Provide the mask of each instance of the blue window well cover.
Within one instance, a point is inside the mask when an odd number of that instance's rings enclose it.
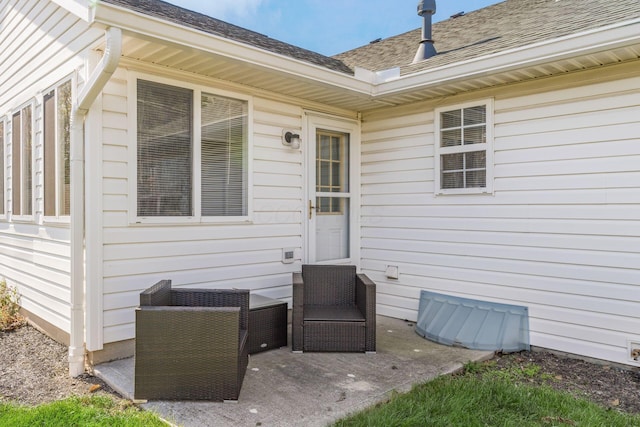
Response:
[[[530,349],[529,340],[529,331],[528,308],[524,306],[511,305],[464,298],[422,290],[420,297],[418,316],[416,331],[419,335],[436,342],[447,345],[464,347],[470,349],[502,351],[506,353]]]

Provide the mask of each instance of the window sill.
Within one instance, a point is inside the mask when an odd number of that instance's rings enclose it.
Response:
[[[493,196],[494,192],[492,190],[485,188],[462,188],[460,189],[452,189],[440,190],[434,193],[435,196],[464,195],[480,195]]]
[[[136,226],[183,226],[206,225],[237,225],[254,224],[250,217],[229,217],[213,218],[181,217],[137,217],[131,223],[131,225]]]
[[[62,227],[71,225],[70,224],[70,219],[69,215],[64,217],[44,217],[43,220],[43,224],[47,226],[58,226]]]
[[[10,222],[21,223],[34,223],[34,217],[33,215],[25,216],[15,216],[11,215],[11,219]]]

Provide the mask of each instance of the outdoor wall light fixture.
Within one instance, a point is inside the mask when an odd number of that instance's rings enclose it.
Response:
[[[289,147],[293,149],[297,149],[300,148],[301,142],[301,140],[300,135],[291,131],[283,130],[282,144]]]

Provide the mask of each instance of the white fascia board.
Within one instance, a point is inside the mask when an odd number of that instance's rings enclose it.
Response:
[[[52,0],[52,2],[63,8],[84,21],[89,22],[91,17],[90,6],[90,2],[86,0]]]
[[[111,26],[116,26],[126,31],[184,46],[243,62],[249,65],[269,69],[280,73],[285,76],[311,80],[320,83],[362,94],[370,95],[373,88],[370,83],[357,80],[352,76],[299,60],[275,53],[243,43],[181,25],[110,4],[102,2],[96,6],[93,22]]]
[[[583,56],[634,44],[640,42],[640,18],[556,39],[504,51],[466,61],[459,62],[405,76],[399,79],[379,84],[375,87],[373,97],[388,95],[436,86],[441,84],[458,82],[501,72],[506,72],[579,56]]]

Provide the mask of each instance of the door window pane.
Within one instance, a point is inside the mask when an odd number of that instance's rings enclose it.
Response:
[[[323,261],[350,258],[350,244],[349,236],[350,232],[349,217],[349,209],[350,199],[345,197],[329,197],[320,199],[318,206],[322,206],[326,209],[333,209],[335,213],[316,216],[316,261]]]
[[[349,191],[349,171],[348,162],[349,142],[348,135],[344,134],[327,131],[318,131],[316,142],[316,192],[328,192],[343,193]],[[317,208],[317,214],[341,212],[341,203],[329,201],[318,201]]]

